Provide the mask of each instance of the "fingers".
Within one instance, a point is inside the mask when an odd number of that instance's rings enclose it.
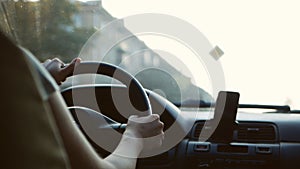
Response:
[[[58,66],[61,67],[64,65],[64,62],[62,61],[58,58],[54,58],[52,61],[52,63],[53,63]]]
[[[158,114],[151,114],[153,115],[144,116],[140,117],[136,115],[133,115],[129,117],[129,120],[137,123],[148,123],[158,121],[160,117],[159,116]]]
[[[56,58],[53,58],[55,59],[47,59],[43,64],[45,67],[47,69],[51,67],[51,69],[55,69],[53,68],[57,69],[62,68],[60,67],[64,66],[64,61],[63,63],[60,59]]]
[[[163,133],[164,125],[164,123],[160,121],[159,121],[157,125],[157,129],[159,130],[158,133],[159,134]]]
[[[72,75],[74,71],[75,66],[80,63],[81,59],[77,58],[73,59],[71,63],[67,65],[59,59],[57,58],[55,58],[51,60],[50,59],[46,60],[43,64],[44,66],[49,72],[53,77],[57,83],[58,84],[60,85],[61,83],[62,82],[66,80],[66,78]]]
[[[81,59],[80,58],[76,58],[72,60],[71,63],[66,66],[62,68],[61,72],[64,77],[66,78],[72,75],[74,71],[75,66],[81,62]]]
[[[143,151],[148,151],[148,150],[152,151],[152,150],[161,146],[162,146],[164,138],[164,133],[163,129],[164,127],[164,123],[160,121],[160,117],[156,114],[140,117],[135,115],[129,117],[125,133],[131,133],[130,137],[141,138],[141,139],[143,143]]]
[[[160,121],[160,119],[159,115],[155,114],[152,114],[152,115],[140,117],[136,116],[130,116],[129,119],[127,126],[127,127],[137,131],[141,137],[148,138],[146,137],[151,137],[163,134],[164,123]]]
[[[44,67],[47,67],[48,65],[51,61],[52,60],[48,59],[47,60],[43,62]]]

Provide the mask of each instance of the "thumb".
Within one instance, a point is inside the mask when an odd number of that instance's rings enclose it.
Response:
[[[67,77],[71,76],[73,73],[75,66],[81,62],[81,59],[80,58],[76,58],[72,60],[70,64],[69,64],[63,68],[62,69],[61,71],[64,76]]]

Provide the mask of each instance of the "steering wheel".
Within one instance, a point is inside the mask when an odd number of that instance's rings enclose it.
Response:
[[[148,150],[140,154],[140,158],[148,157],[160,154],[169,150],[174,147],[187,135],[194,123],[194,120],[188,120],[183,116],[180,115],[180,109],[164,98],[152,91],[143,88],[139,82],[131,75],[119,67],[107,63],[91,62],[81,62],[75,69],[73,76],[84,74],[96,74],[109,76],[123,83],[125,85],[107,84],[78,85],[76,84],[61,91],[61,93],[65,100],[67,105],[73,106],[69,108],[74,118],[77,125],[98,153],[103,157],[110,154],[117,146],[122,136],[122,132],[125,129],[128,117],[131,115],[145,116],[151,114],[152,111],[160,115],[160,119],[164,122],[164,129],[165,137],[161,148]],[[76,78],[72,79],[76,82]]]
[[[126,125],[115,121],[109,117],[96,111],[89,108],[77,106],[68,107],[74,118],[76,123],[80,129],[87,138],[92,145],[98,150],[105,150],[109,152],[113,152],[112,151],[118,143],[122,135],[117,131],[124,129]],[[108,76],[117,80],[121,82],[126,86],[128,93],[130,102],[133,108],[130,114],[133,115],[144,116],[149,115],[152,113],[149,99],[144,89],[137,79],[128,73],[124,70],[116,66],[107,63],[93,62],[82,62],[76,67],[72,76],[86,74],[95,74]],[[80,98],[84,96],[76,96]],[[101,130],[101,132],[98,131]],[[105,135],[105,137],[102,136]]]

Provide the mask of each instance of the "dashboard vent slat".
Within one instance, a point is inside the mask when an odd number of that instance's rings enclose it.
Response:
[[[235,131],[234,132],[234,136],[233,141],[241,142],[258,143],[273,143],[278,141],[277,129],[275,125],[271,123],[259,123],[245,122],[241,122],[235,127],[237,127]],[[198,139],[204,126],[205,122],[197,122],[194,126],[193,130],[191,136],[192,134],[193,139]]]
[[[273,124],[261,123],[239,123],[237,130],[236,140],[238,141],[247,142],[275,142],[277,138],[276,133],[276,129],[274,125]]]
[[[193,137],[195,138],[199,138],[201,132],[204,125],[204,123],[196,123],[196,124],[194,128]]]

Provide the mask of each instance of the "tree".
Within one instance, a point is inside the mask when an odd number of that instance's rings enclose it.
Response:
[[[91,29],[83,28],[75,28],[72,17],[78,10],[75,4],[71,3],[67,0],[41,0],[37,2],[32,2],[24,0],[20,0],[18,1],[9,1],[5,2],[5,6],[8,19],[10,22],[11,29],[13,32],[14,38],[19,44],[28,49],[41,60],[51,57],[59,57],[65,61],[69,61],[73,58],[78,56],[81,48],[90,35],[95,31],[92,27]]]

